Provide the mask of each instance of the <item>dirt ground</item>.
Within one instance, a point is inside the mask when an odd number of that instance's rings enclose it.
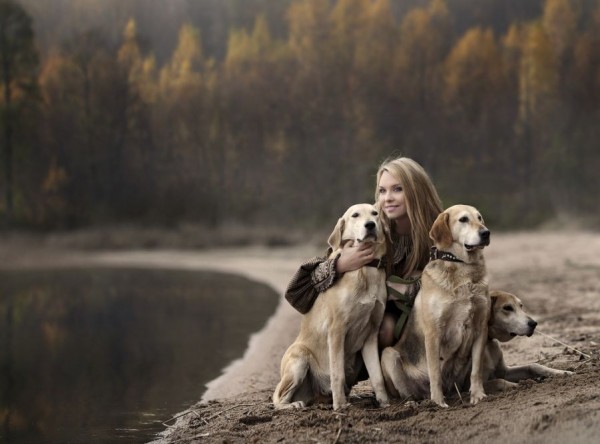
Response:
[[[529,310],[539,323],[538,330],[590,356],[588,359],[540,333],[530,338],[518,338],[502,346],[508,364],[536,362],[556,368],[574,371],[574,375],[522,382],[517,389],[489,396],[476,406],[467,405],[468,393],[452,399],[450,409],[442,409],[427,401],[408,403],[396,399],[389,408],[377,408],[368,382],[353,388],[351,407],[339,413],[333,411],[330,405],[316,405],[303,410],[276,411],[269,400],[278,376],[276,370],[263,379],[271,384],[263,388],[255,382],[253,390],[242,389],[235,395],[217,399],[205,399],[166,425],[177,425],[166,432],[163,442],[322,442],[326,443],[403,442],[469,442],[586,443],[597,442],[600,430],[600,256],[595,253],[600,250],[600,235],[589,233],[514,233],[495,236],[487,253],[491,287],[511,291],[521,296]]]
[[[317,405],[301,410],[274,411],[270,399],[278,378],[279,360],[297,333],[301,317],[282,299],[277,311],[262,330],[250,338],[248,349],[244,356],[224,370],[223,375],[209,384],[200,402],[165,423],[165,431],[157,443],[289,442],[359,443],[368,442],[459,442],[596,443],[600,434],[600,239],[600,234],[587,232],[494,234],[486,253],[491,289],[502,289],[519,295],[538,324],[537,332],[530,338],[517,338],[502,346],[508,365],[536,362],[556,368],[574,371],[575,375],[523,381],[517,389],[489,396],[475,406],[467,405],[468,393],[449,399],[450,409],[442,409],[427,401],[410,404],[396,399],[388,408],[376,408],[369,383],[361,383],[351,391],[351,407],[335,413],[329,405]],[[261,248],[226,249],[201,252],[162,251],[112,252],[70,252],[62,254],[42,249],[33,256],[17,256],[0,247],[0,260],[4,268],[37,266],[90,265],[112,265],[185,268],[207,268],[240,273],[271,285],[280,295],[299,262],[319,250],[313,246],[271,249]],[[568,346],[587,354],[582,356]]]

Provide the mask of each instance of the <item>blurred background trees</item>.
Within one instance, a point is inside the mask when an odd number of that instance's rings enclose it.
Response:
[[[446,205],[461,202],[479,206],[494,226],[530,227],[563,214],[599,221],[600,155],[600,0],[265,0],[0,0],[2,82],[2,164],[0,217],[14,225],[48,228],[67,228],[118,222],[168,225],[185,221],[211,226],[235,220],[252,225],[293,225],[308,228],[331,222],[351,203],[373,200],[374,175],[380,161],[391,155],[403,154],[417,159],[431,174]]]

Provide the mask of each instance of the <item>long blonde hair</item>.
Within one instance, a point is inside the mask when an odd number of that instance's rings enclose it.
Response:
[[[429,237],[429,231],[435,219],[442,211],[442,204],[437,192],[429,176],[420,164],[407,157],[399,157],[391,159],[386,159],[379,167],[376,178],[375,202],[379,203],[379,181],[384,171],[388,172],[402,185],[408,217],[411,225],[411,232],[412,248],[406,261],[402,274],[406,276],[417,270],[422,270],[428,262],[430,248],[432,243]],[[393,221],[390,228],[394,233]]]

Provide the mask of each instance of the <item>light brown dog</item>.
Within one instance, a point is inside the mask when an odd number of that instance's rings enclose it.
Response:
[[[310,311],[303,317],[299,335],[283,356],[281,364],[281,379],[273,395],[273,402],[276,408],[303,407],[317,400],[333,398],[333,408],[337,410],[347,405],[346,397],[357,378],[363,360],[366,366],[377,399],[381,405],[388,405],[388,399],[381,371],[377,345],[377,338],[384,311],[387,296],[385,284],[385,269],[375,266],[365,266],[358,270],[344,273],[337,283],[318,297]],[[377,209],[368,203],[351,206],[338,221],[328,241],[333,251],[330,257],[335,257],[345,242],[371,242],[375,244],[376,258],[381,259],[386,251],[384,229]],[[358,354],[360,350],[363,359]]]
[[[484,351],[483,364],[483,376],[485,392],[488,393],[500,391],[516,387],[521,380],[559,375],[571,375],[572,372],[553,369],[549,367],[534,363],[511,367],[506,365],[499,342],[507,342],[518,336],[531,336],[538,324],[524,311],[522,301],[513,294],[501,291],[490,291],[491,307],[488,328],[488,337]],[[382,359],[382,369],[388,391],[393,396],[406,396],[406,391],[399,392],[396,385],[400,381],[407,381],[406,375],[395,373],[411,369],[413,375],[417,375],[417,385],[421,383],[421,376],[426,374],[426,368],[419,369],[406,365],[397,364],[407,357],[400,353],[401,349],[398,344],[393,347],[387,348]],[[457,381],[457,385],[461,391],[469,389],[469,377],[461,382]],[[424,355],[425,350],[418,350],[418,345],[410,351],[412,356]],[[406,329],[403,335],[410,334]],[[470,360],[466,365],[470,367]]]
[[[505,363],[499,342],[507,342],[518,336],[531,336],[538,324],[524,311],[522,301],[513,294],[501,291],[490,291],[491,303],[491,313],[488,328],[488,340],[486,344],[484,355],[484,367],[483,371],[484,385],[486,392],[498,391],[517,386],[517,382],[526,379],[559,375],[570,375],[572,372],[553,369],[536,363],[510,367]]]
[[[483,384],[483,354],[487,338],[487,327],[490,310],[490,303],[486,278],[486,270],[482,249],[490,243],[490,232],[485,226],[481,215],[473,206],[457,205],[449,208],[439,215],[429,233],[438,252],[425,268],[422,275],[422,286],[415,300],[414,307],[404,331],[396,345],[383,350],[381,366],[388,390],[398,396],[422,399],[428,396],[439,405],[445,408],[444,393],[454,389],[454,383],[461,384],[470,373],[471,403],[475,404],[485,396]]]

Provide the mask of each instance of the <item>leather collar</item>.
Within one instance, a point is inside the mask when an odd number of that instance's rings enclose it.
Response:
[[[385,262],[383,258],[381,259],[375,259],[372,261],[366,264],[365,266],[368,266],[377,268],[381,268],[385,267]]]
[[[454,262],[464,263],[465,262],[461,260],[451,253],[449,252],[439,250],[434,246],[432,246],[430,252],[430,261],[437,260],[437,259],[445,261]]]

